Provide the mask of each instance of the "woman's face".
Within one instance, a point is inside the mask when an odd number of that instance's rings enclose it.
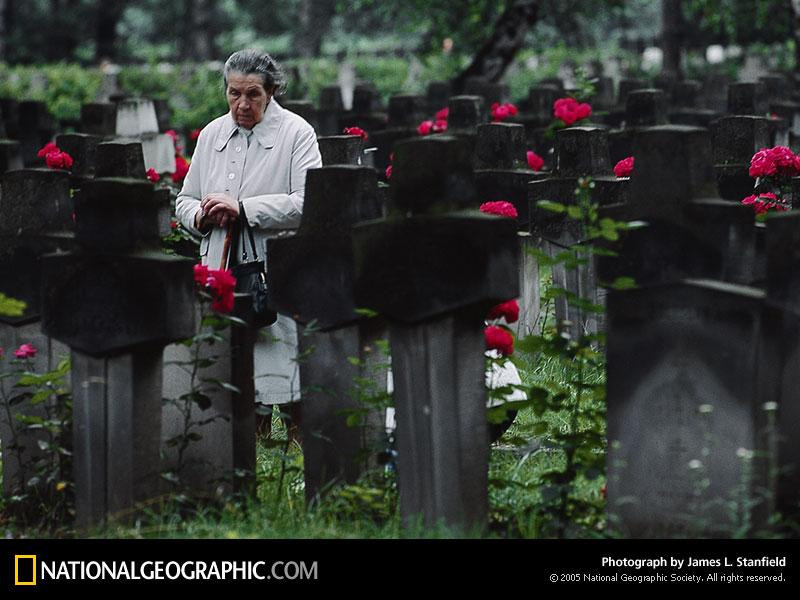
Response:
[[[246,75],[234,72],[228,75],[226,95],[229,107],[234,119],[239,126],[250,129],[262,120],[267,106],[272,97],[272,93],[265,90],[261,76],[254,74]]]

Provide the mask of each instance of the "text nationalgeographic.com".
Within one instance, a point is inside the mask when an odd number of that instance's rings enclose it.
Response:
[[[208,580],[274,581],[314,580],[318,579],[318,565],[316,561],[309,564],[302,561],[276,561],[272,562],[260,561],[51,561],[41,560],[37,570],[35,562],[33,567],[39,583],[45,583],[49,581],[90,581],[183,580],[187,581]]]

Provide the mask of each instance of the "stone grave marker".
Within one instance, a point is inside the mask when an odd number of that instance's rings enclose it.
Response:
[[[621,160],[633,154],[633,140],[641,128],[667,124],[667,98],[664,90],[650,89],[632,90],[627,96],[627,101],[624,124],[624,128],[610,131],[608,137],[609,155],[612,166]]]
[[[502,200],[510,202],[517,208],[520,240],[520,285],[521,295],[518,301],[520,309],[519,319],[513,327],[518,338],[536,331],[540,308],[539,269],[535,258],[528,250],[535,246],[536,241],[529,232],[529,222],[528,183],[533,180],[546,178],[547,174],[534,172],[527,166],[525,131],[523,125],[507,123],[491,123],[478,126],[475,153],[475,180],[479,203]]]
[[[395,95],[389,99],[387,128],[370,135],[370,142],[377,148],[373,154],[374,166],[382,174],[390,163],[389,158],[397,142],[419,136],[417,128],[420,123],[427,119],[425,97],[417,95]]]
[[[791,123],[779,117],[770,116],[769,99],[765,85],[761,82],[741,82],[732,84],[728,87],[728,112],[732,115],[741,115],[763,117],[767,117],[769,126],[769,146],[789,146],[789,133]]]
[[[701,107],[700,103],[702,90],[701,82],[693,80],[676,81],[672,91],[671,106],[669,112],[669,122],[676,124],[681,124],[708,128],[713,120],[721,116],[714,111]]]
[[[320,92],[318,118],[319,129],[317,131],[318,135],[323,136],[337,135],[342,133],[339,123],[339,115],[344,112],[344,108],[341,88],[337,85],[323,87]]]
[[[739,202],[753,192],[755,180],[749,176],[749,167],[752,156],[760,149],[769,146],[769,122],[765,117],[743,116],[726,116],[713,122],[710,129],[712,137],[714,156],[714,169],[717,180],[717,187],[720,197],[732,201]]]
[[[160,489],[160,460],[162,349],[168,343],[194,334],[194,305],[192,261],[162,254],[158,247],[158,207],[150,182],[125,179],[102,178],[85,182],[75,201],[77,248],[71,252],[46,255],[43,260],[42,332],[69,346],[72,352],[73,446],[77,526],[88,527],[110,518],[129,518],[136,505],[156,497]]]
[[[575,127],[559,130],[556,135],[558,163],[552,178],[529,182],[529,198],[530,232],[542,250],[552,257],[583,241],[584,237],[580,224],[563,213],[554,213],[538,207],[539,200],[547,200],[573,206],[576,200],[575,191],[581,177],[591,177],[595,185],[592,195],[593,200],[601,205],[627,204],[629,181],[619,180],[612,175],[608,157],[608,135],[605,130],[591,127]],[[553,284],[594,303],[602,302],[602,292],[597,288],[596,260],[589,260],[588,264],[572,269],[566,269],[563,264],[553,266]],[[597,315],[569,305],[564,296],[555,300],[555,316],[558,321],[568,321],[570,334],[576,338],[585,333],[596,333],[600,324]]]
[[[390,321],[401,514],[407,526],[420,520],[428,528],[440,522],[464,530],[485,526],[487,510],[487,473],[488,461],[483,320],[492,304],[519,296],[518,241],[514,221],[465,209],[477,206],[472,171],[472,151],[467,141],[442,134],[397,144],[392,181],[390,217],[353,227],[356,305],[377,310]]]
[[[110,103],[91,103],[83,104],[81,108],[80,127],[80,132],[105,137],[112,137],[116,135],[117,108],[116,104]]]
[[[43,161],[37,157],[38,150],[48,142],[52,140],[58,125],[44,103],[36,101],[21,101],[19,105],[19,126],[17,135],[24,165],[28,167],[36,166]]]
[[[768,505],[761,492],[767,485],[764,436],[766,414],[762,407],[770,373],[758,367],[764,321],[764,292],[755,288],[705,280],[686,280],[623,291],[610,291],[608,296],[607,387],[609,453],[607,457],[609,524],[624,537],[660,537],[677,535],[730,537],[746,520],[731,521],[726,506],[742,492],[757,503],[750,519],[753,531],[764,524]]]
[[[134,142],[140,142],[145,170],[152,168],[158,173],[171,172],[175,171],[175,153],[174,142],[170,136],[159,133],[159,127],[153,100],[138,98],[129,98],[121,101],[117,104],[116,119],[116,131],[117,141]]]
[[[381,110],[380,96],[373,84],[358,84],[353,91],[353,104],[351,110],[343,113],[339,118],[339,134],[346,127],[358,126],[371,134],[386,128],[388,117],[386,113]]]
[[[358,314],[354,294],[354,264],[350,230],[356,222],[382,217],[383,211],[378,199],[376,171],[372,168],[340,164],[309,170],[303,217],[296,237],[268,240],[268,288],[273,291],[270,300],[277,312],[291,316],[298,322],[301,390],[303,406],[302,430],[306,499],[311,501],[337,482],[355,483],[369,466],[374,466],[377,450],[384,450],[383,412],[371,406],[359,395],[385,393],[387,380],[387,358],[381,355],[379,340],[386,337],[385,324],[379,319],[365,319]],[[365,389],[358,389],[356,381],[372,383]],[[358,424],[347,424],[354,418]]]

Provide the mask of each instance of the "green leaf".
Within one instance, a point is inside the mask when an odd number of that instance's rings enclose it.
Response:
[[[27,306],[25,302],[9,297],[2,293],[0,293],[0,315],[11,317],[19,317],[23,315]]]
[[[625,290],[637,288],[635,280],[631,277],[618,277],[608,286],[615,290]]]
[[[354,311],[357,315],[368,318],[373,318],[378,316],[380,314],[376,311],[368,308],[355,308]]]
[[[541,209],[557,213],[564,213],[566,209],[565,205],[561,203],[547,200],[541,200],[537,202],[537,206]]]

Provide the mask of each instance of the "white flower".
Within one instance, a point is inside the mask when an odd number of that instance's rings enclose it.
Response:
[[[692,459],[694,460],[689,461],[688,465],[690,469],[696,470],[701,468],[703,466],[701,461],[697,459]]]

